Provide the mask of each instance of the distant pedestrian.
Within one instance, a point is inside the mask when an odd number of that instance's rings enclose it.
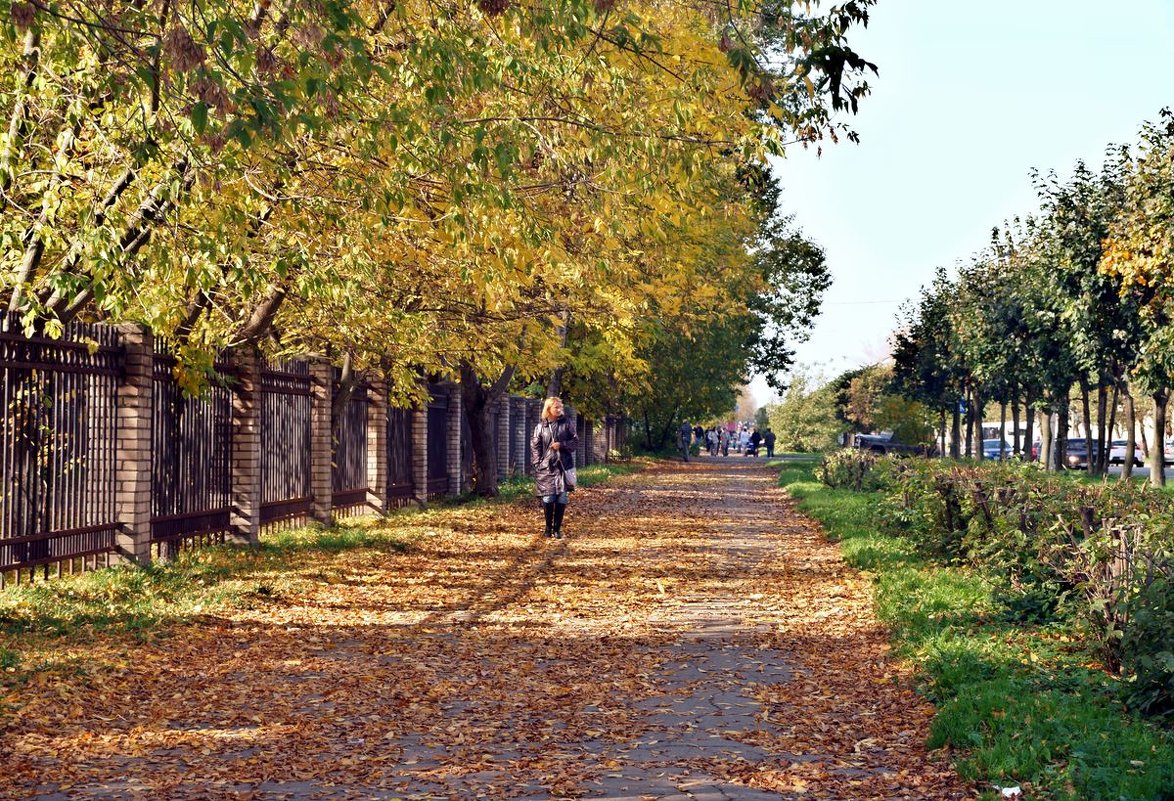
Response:
[[[763,439],[766,449],[766,454],[768,458],[773,458],[774,454],[774,448],[776,437],[772,430],[768,427],[764,436]]]
[[[679,431],[678,448],[682,453],[684,462],[689,462],[689,453],[693,431],[692,426],[686,421],[682,421]]]
[[[728,457],[729,450],[732,433],[728,429],[723,427],[720,432],[720,446],[721,454]]]
[[[531,457],[535,467],[536,495],[542,500],[545,518],[545,537],[558,539],[562,537],[562,525],[570,491],[575,489],[576,478],[574,456],[579,441],[576,428],[564,415],[563,403],[559,397],[548,397],[544,403],[539,422],[533,432],[530,443]]]
[[[759,448],[761,441],[761,434],[755,429],[750,435],[749,441],[750,447],[750,455],[757,457]]]

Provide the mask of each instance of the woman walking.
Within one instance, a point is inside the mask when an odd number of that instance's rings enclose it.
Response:
[[[545,537],[562,538],[562,524],[568,499],[568,493],[574,489],[574,454],[578,444],[578,438],[575,426],[565,417],[563,403],[558,397],[550,397],[545,400],[539,422],[532,435],[530,443],[532,462],[535,466],[536,494],[542,500],[545,516]]]

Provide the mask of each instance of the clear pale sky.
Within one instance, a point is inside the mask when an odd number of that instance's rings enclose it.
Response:
[[[878,0],[869,27],[850,38],[855,49],[880,68],[871,93],[851,122],[862,142],[825,146],[822,158],[796,147],[774,165],[783,186],[783,205],[807,236],[824,247],[834,280],[809,342],[798,347],[798,361],[831,375],[884,358],[900,302],[915,297],[939,265],[952,268],[986,245],[991,228],[1012,216],[1029,214],[1038,207],[1029,176],[1031,168],[1067,173],[1079,157],[1098,167],[1109,142],[1135,143],[1141,124],[1174,103],[1174,0],[1120,0],[1110,3],[1081,0],[989,0],[979,3],[954,0]],[[761,378],[751,385],[760,404],[772,397]]]

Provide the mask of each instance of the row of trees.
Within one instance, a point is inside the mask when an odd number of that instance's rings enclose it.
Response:
[[[777,212],[779,189],[764,160],[789,144],[852,135],[831,118],[866,95],[868,65],[846,43],[850,27],[866,23],[872,0],[848,0],[815,13],[801,0],[714,4],[696,1],[548,0],[525,4],[503,0],[179,0],[0,0],[0,294],[8,325],[53,335],[72,318],[143,322],[176,352],[184,385],[197,392],[218,354],[244,348],[275,353],[324,352],[343,366],[343,395],[363,373],[386,376],[401,402],[416,400],[422,375],[459,377],[464,388],[481,492],[492,492],[495,471],[483,409],[509,387],[539,382],[570,395],[588,415],[623,410],[701,415],[752,368],[777,376],[791,361],[790,343],[806,326],[828,281],[822,255]]]
[[[943,438],[949,422],[952,455],[961,453],[962,408],[969,433],[988,404],[998,404],[1005,420],[1010,407],[1014,446],[1034,441],[1036,411],[1057,417],[1058,444],[1050,444],[1051,425],[1041,427],[1042,450],[1052,467],[1062,466],[1073,396],[1081,406],[1087,437],[1092,473],[1105,473],[1112,430],[1120,425],[1128,436],[1127,454],[1135,443],[1136,400],[1145,399],[1152,405],[1153,432],[1149,447],[1152,482],[1165,483],[1162,463],[1168,400],[1174,377],[1174,328],[1170,326],[1174,303],[1174,117],[1164,110],[1156,123],[1146,123],[1136,147],[1110,147],[1100,173],[1079,162],[1067,179],[1052,173],[1033,176],[1042,206],[1038,214],[993,230],[990,248],[972,258],[952,279],[942,269],[916,302],[904,307],[894,342],[894,383],[901,392],[936,413]]]
[[[801,369],[792,371],[789,384],[776,401],[760,409],[760,426],[768,425],[777,433],[779,450],[809,453],[825,452],[835,447],[849,434],[879,431],[892,431],[895,441],[908,444],[928,443],[935,437],[934,414],[924,405],[903,395],[895,383],[894,370],[891,364],[876,364],[846,371],[831,379],[817,372]]]

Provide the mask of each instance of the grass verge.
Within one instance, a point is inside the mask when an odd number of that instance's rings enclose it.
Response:
[[[257,549],[220,546],[186,550],[173,560],[144,567],[123,566],[8,588],[0,594],[0,686],[18,684],[31,672],[53,668],[43,658],[43,643],[65,640],[87,641],[94,633],[144,640],[164,633],[170,625],[189,622],[227,608],[246,607],[296,596],[307,583],[336,580],[348,571],[359,570],[373,553],[406,552],[420,534],[444,525],[445,516],[455,513],[450,507],[513,502],[532,495],[533,478],[505,481],[500,496],[492,499],[461,499],[432,505],[426,512],[412,507],[382,518],[350,518],[332,527],[304,526],[266,533]],[[584,488],[642,468],[640,464],[586,466],[579,470],[579,482]]]
[[[174,559],[144,567],[121,566],[7,589],[0,595],[0,637],[8,638],[26,635],[67,636],[83,630],[141,634],[170,623],[182,622],[226,604],[247,602],[247,598],[277,594],[281,575],[292,576],[312,563],[351,549],[366,548],[405,550],[409,539],[396,529],[364,526],[349,522],[332,527],[308,526],[279,531],[265,536],[259,549],[218,546],[186,550]],[[5,644],[10,652],[20,640],[10,640]]]
[[[906,541],[879,533],[873,517],[879,494],[830,489],[813,479],[813,464],[790,464],[781,469],[780,481],[800,503],[800,510],[821,522],[830,538],[840,541],[847,563],[873,574],[878,615],[891,628],[899,654],[915,663],[925,692],[938,707],[928,746],[952,748],[959,773],[984,791],[984,798],[998,798],[995,787],[1021,785],[1029,798],[1071,801],[1171,801],[1174,797],[1174,734],[1129,714],[1121,704],[1116,679],[1099,668],[1075,627],[1010,624],[983,577],[961,568],[939,566],[923,560]]]

